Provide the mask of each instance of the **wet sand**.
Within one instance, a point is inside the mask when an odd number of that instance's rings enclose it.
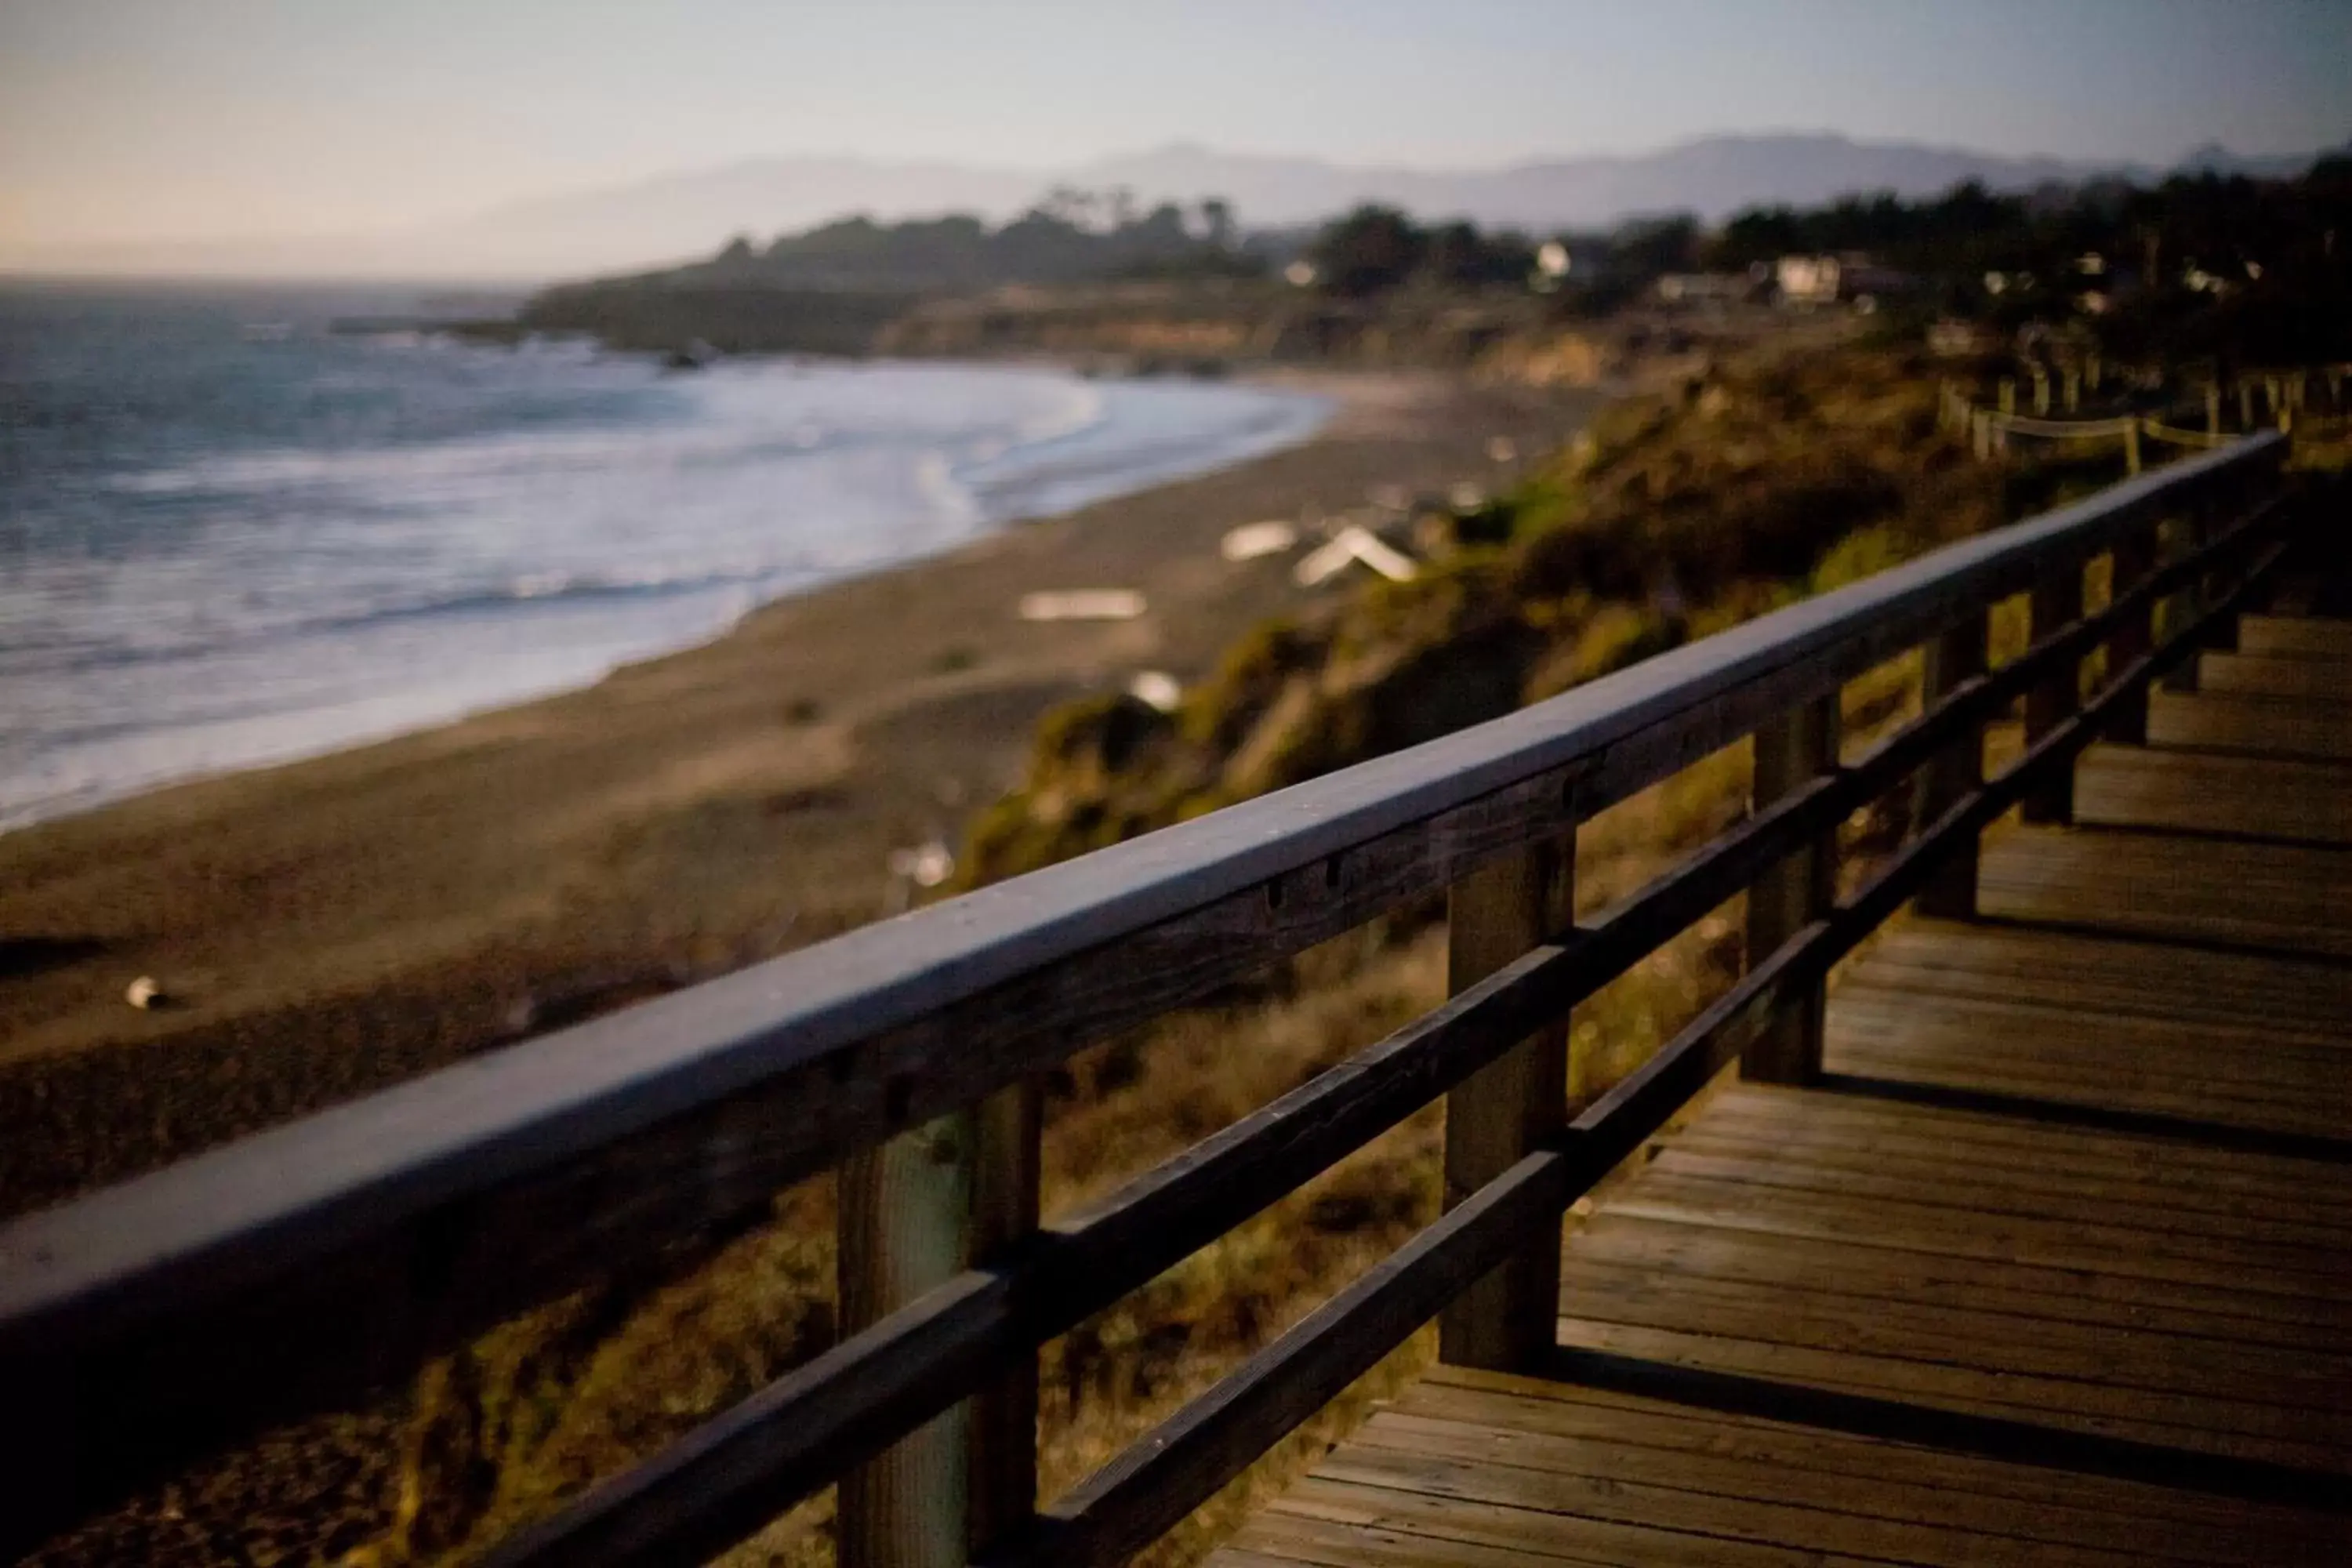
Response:
[[[1217,542],[1236,523],[1347,510],[1381,485],[1423,492],[1508,477],[1486,448],[1500,435],[1526,454],[1559,442],[1598,405],[1598,393],[1471,386],[1441,375],[1396,373],[1286,377],[1342,399],[1343,410],[1316,440],[1218,472],[1005,530],[952,553],[762,607],[715,643],[621,669],[593,688],[310,761],[185,784],[0,837],[0,1213],[23,1210],[491,1047],[837,933],[891,910],[890,851],[944,837],[1019,776],[1036,719],[1056,701],[1118,688],[1144,668],[1193,679],[1249,625],[1308,597],[1290,581],[1295,554],[1230,564]],[[1149,611],[1131,621],[1026,624],[1013,611],[1024,592],[1102,587],[1139,590]],[[126,985],[153,975],[173,1005],[145,1013],[125,1004]]]

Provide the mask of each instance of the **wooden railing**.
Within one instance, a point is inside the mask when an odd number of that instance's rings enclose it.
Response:
[[[1972,908],[1976,835],[2009,807],[2063,819],[2075,753],[2095,736],[2140,733],[2148,679],[2214,637],[2288,542],[2277,436],[2181,460],[2054,513],[1953,546],[1486,724],[852,934],[621,1014],[494,1053],[26,1218],[0,1229],[0,1388],[7,1391],[2,1548],[19,1548],[271,1423],[359,1400],[512,1312],[759,1214],[784,1184],[841,1165],[841,1341],[818,1358],[499,1547],[500,1563],[698,1561],[838,1479],[845,1563],[1112,1563],[1173,1524],[1433,1316],[1449,1361],[1527,1367],[1552,1344],[1561,1213],[1737,1055],[1753,1077],[1801,1083],[1820,1070],[1822,992],[1828,966],[1911,896],[1946,913]],[[1064,1498],[1035,1507],[1036,1348],[1129,1292],[1443,1094],[1448,1103],[1444,1215]],[[1450,896],[1452,998],[1433,1012],[1084,1210],[1040,1221],[1037,1076],[1081,1048],[1440,889]],[[1568,1009],[1744,889],[1750,959],[1743,979],[1646,1063],[1571,1121],[1562,1080]],[[1581,923],[1571,920],[1575,826],[1589,816],[1752,733],[1755,805],[1746,818],[1633,896]],[[1925,710],[1849,760],[1838,743],[1841,683],[1920,644],[1927,648]],[[1839,899],[1836,830],[1854,811],[1915,779],[1920,831]],[[1983,779],[1981,730],[2023,699],[2027,748],[2020,764]],[[1989,616],[2015,595],[2031,594],[2032,646],[1989,670]],[[2109,602],[2084,613],[2085,566],[2112,558]],[[2104,648],[2104,677],[2084,700],[2084,659]]]
[[[2053,418],[2051,377],[2042,366],[2032,366],[2032,415],[2018,413],[2015,378],[2000,377],[1994,405],[1979,404],[1951,380],[1943,382],[1938,401],[1938,425],[1953,434],[1968,436],[1976,457],[1983,460],[2008,450],[2012,434],[2057,444],[2118,444],[2128,475],[2142,471],[2142,437],[2169,446],[2209,450],[2226,446],[2258,429],[2257,416],[2284,434],[2312,429],[2329,436],[2341,430],[2346,416],[2343,384],[2347,364],[2323,364],[2272,372],[2244,371],[2228,384],[2237,410],[2236,433],[2223,431],[2224,384],[2217,377],[2205,383],[2203,430],[2168,424],[2163,417],[2132,411],[2104,417],[2075,417],[2082,375],[2071,368],[2064,373],[2063,418]],[[2308,395],[2316,384],[2325,386],[2324,401],[2314,410]],[[2090,379],[2095,391],[2098,381],[2095,358]]]

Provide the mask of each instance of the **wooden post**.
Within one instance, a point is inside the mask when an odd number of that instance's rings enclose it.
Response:
[[[1033,1080],[1001,1090],[974,1110],[944,1117],[856,1157],[842,1168],[839,1201],[839,1300],[845,1332],[866,1327],[1037,1226],[1039,1089]],[[838,1561],[843,1568],[956,1568],[1025,1527],[1035,1503],[1035,1388],[1034,1358],[843,1478],[839,1492]]]
[[[2064,411],[2071,415],[2079,409],[2081,388],[2081,374],[2078,367],[2069,364],[2063,373],[2063,395]]]
[[[1037,1370],[1033,1354],[979,1391],[971,1404],[966,1538],[969,1553],[975,1558],[1025,1531],[1033,1521],[1037,1497]],[[977,1118],[978,1145],[972,1195],[972,1255],[981,1263],[1034,1234],[1039,1225],[1043,1081],[1030,1078],[983,1100]]]
[[[953,1277],[966,1266],[971,1250],[971,1184],[977,1131],[974,1115],[961,1113],[940,1119],[856,1157],[842,1167],[839,1199],[839,1308],[845,1333],[861,1330]],[[943,1413],[880,1456],[843,1476],[839,1488],[838,1560],[843,1568],[961,1568],[966,1554],[971,1405],[967,1402]]]
[[[2141,431],[2137,417],[2127,421],[2123,433],[2125,459],[2127,474],[2136,476],[2142,471]]]
[[[1473,1075],[1447,1096],[1444,1202],[1449,1211],[1507,1170],[1566,1123],[1567,1020],[1563,1017]],[[1569,927],[1573,916],[1573,834],[1481,866],[1454,885],[1449,894],[1449,989],[1456,994]],[[1560,1241],[1557,1226],[1548,1227],[1445,1308],[1440,1319],[1440,1356],[1448,1363],[1496,1370],[1533,1371],[1557,1343]]]
[[[2081,617],[2084,611],[2084,574],[2081,561],[2071,559],[2047,572],[2035,585],[2031,595],[2031,638],[2038,642]],[[2029,689],[2026,697],[2025,740],[2029,748],[2080,710],[2080,660],[2067,660]],[[2029,822],[2063,824],[2071,821],[2073,809],[2073,769],[2070,764],[2030,791],[2021,801],[2022,817]]]
[[[2152,571],[2158,552],[2154,524],[2134,527],[2117,541],[2110,555],[2110,600],[2120,596]],[[2122,670],[2146,655],[2152,646],[2155,608],[2152,605],[2147,611],[2127,617],[2107,642],[2107,678],[2111,682]],[[2131,697],[2118,704],[2114,720],[2105,732],[2106,739],[2126,743],[2146,743],[2147,710],[2147,689],[2144,685]]]
[[[2157,636],[2168,638],[2199,613],[2200,586],[2192,581],[2159,601]],[[2195,514],[2186,513],[2170,519],[2158,533],[2158,558],[2166,563],[2176,560],[2196,549],[2200,542],[2200,527]],[[2194,692],[2198,688],[2198,660],[2193,655],[2179,662],[2161,678],[2161,688],[2171,692]]]
[[[2249,477],[2242,474],[2224,482],[2223,488],[2209,490],[2191,505],[2196,518],[2195,535],[2200,543],[2210,542],[2252,505],[2252,489]],[[2239,627],[2236,616],[2224,616],[2201,634],[2200,647],[2222,651],[2237,650]],[[2211,605],[2223,596],[2230,585],[2222,574],[2208,573],[2199,585],[2200,605]]]
[[[2016,384],[2014,377],[2000,377],[1998,384],[1998,410],[2004,415],[2015,414]]]
[[[1991,413],[1979,409],[1972,416],[1971,439],[1974,455],[1980,460],[1989,459],[1991,455]]]
[[[1761,874],[1748,893],[1747,951],[1750,965],[1761,961],[1801,930],[1829,912],[1835,900],[1837,864],[1835,827]],[[1795,708],[1755,733],[1751,804],[1760,808],[1837,766],[1841,720],[1838,692],[1824,697]],[[1742,1076],[1755,1081],[1801,1085],[1818,1077],[1821,1068],[1824,993],[1817,983],[1806,996],[1779,1016],[1742,1055]]]
[[[1921,832],[1982,782],[1982,724],[1972,724],[1921,772],[1916,787],[1915,818]],[[1980,612],[1948,629],[1926,646],[1922,708],[1928,708],[1967,680],[1985,672],[1990,635],[1990,616]],[[1970,837],[1930,874],[1916,900],[1921,913],[1953,919],[1971,919],[1977,912],[1978,838]]]
[[[2034,412],[2038,416],[2047,416],[2050,411],[2051,394],[2049,378],[2046,372],[2037,364],[2032,369],[2032,373]]]
[[[2219,382],[2208,385],[2205,396],[2207,433],[2211,436],[2220,436],[2221,427],[2221,392]]]

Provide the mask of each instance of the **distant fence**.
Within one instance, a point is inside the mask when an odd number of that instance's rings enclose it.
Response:
[[[2018,386],[2014,377],[2000,378],[1994,405],[1979,405],[1950,380],[1942,384],[1937,419],[1944,429],[1968,435],[1979,460],[2006,450],[2011,434],[2060,442],[2118,443],[2129,475],[2142,471],[2142,437],[2177,447],[2213,449],[2256,431],[2257,409],[2279,432],[2292,434],[2303,420],[2313,387],[2325,387],[2322,418],[2331,432],[2343,423],[2343,382],[2351,366],[2337,364],[2241,374],[2226,384],[2217,378],[2205,387],[2205,428],[2200,431],[2168,424],[2157,417],[2134,414],[2087,419],[2051,419],[2053,391],[2050,376],[2037,366],[2032,379],[2033,414],[2022,415],[2016,410]],[[2063,377],[2063,410],[2072,414],[2078,406],[2080,374],[2070,369]],[[2235,433],[2223,430],[2224,401],[2236,403],[2239,427]]]
[[[1818,1073],[1828,967],[1911,897],[1947,913],[1972,908],[1977,835],[2014,804],[2044,819],[2067,814],[2073,756],[2097,735],[2141,733],[2148,679],[2213,635],[2288,545],[2279,436],[2241,440],[1662,656],[1502,719],[850,934],[612,1016],[495,1052],[0,1227],[1,1548],[19,1549],[275,1422],[362,1399],[494,1322],[708,1229],[757,1217],[782,1185],[839,1165],[843,1338],[828,1352],[501,1545],[499,1563],[697,1562],[838,1479],[845,1564],[1115,1563],[1181,1519],[1433,1316],[1450,1362],[1528,1368],[1553,1343],[1562,1212],[1736,1056],[1759,1079],[1802,1082]],[[1069,1493],[1037,1506],[1036,1351],[1443,1095],[1447,1105],[1444,1215]],[[1076,1214],[1040,1219],[1039,1076],[1076,1051],[1418,898],[1448,894],[1453,995],[1442,1006]],[[1570,1121],[1564,1091],[1568,1010],[1744,889],[1749,960],[1743,978],[1640,1068]],[[1573,919],[1575,826],[1594,813],[1753,734],[1753,811],[1668,872],[1594,918]],[[1927,649],[1924,711],[1849,763],[1838,745],[1842,683],[1917,646]],[[1850,896],[1836,896],[1837,827],[1859,808],[1916,780],[1921,830]],[[1985,779],[1980,731],[2023,699],[2023,760]],[[1989,669],[1989,615],[2030,593],[2032,646]],[[2085,611],[2085,566],[2112,558],[2109,602]],[[2103,682],[2084,699],[2084,660],[2105,650]]]

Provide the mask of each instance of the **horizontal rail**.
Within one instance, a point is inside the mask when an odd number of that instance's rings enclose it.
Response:
[[[20,1417],[56,1436],[34,1515],[54,1521],[257,1425],[350,1398],[497,1319],[612,1268],[655,1258],[683,1236],[758,1214],[777,1187],[1363,921],[1633,793],[2068,561],[2084,559],[2161,514],[2229,496],[2268,473],[2284,446],[2268,436],[2189,459],[2038,520],[1966,542],[1656,658],[1500,720],[845,937],[600,1021],[488,1055],[0,1228],[0,1380],[19,1395]],[[955,1372],[903,1365],[869,1389],[877,1415],[838,1438],[848,1448],[892,1430],[938,1386],[962,1381],[1040,1321],[1036,1284],[1077,1272],[1044,1259],[1085,1257],[1084,1229],[1043,1237],[1024,1281],[963,1282],[968,1326],[1001,1287],[1003,1309]],[[1461,999],[1433,1095],[1519,1009],[1570,994],[1570,972],[1600,973],[1613,937],[1599,926]],[[1835,782],[1792,796],[1717,847],[1724,868],[1752,865],[1787,837],[1835,819],[1853,785]],[[1228,1144],[1169,1192],[1208,1215],[1253,1213],[1217,1184],[1266,1154]],[[1374,1094],[1268,1171],[1299,1169],[1389,1114],[1404,1090]],[[1696,869],[1640,907],[1654,923],[1713,885]],[[1990,702],[2021,680],[2005,667],[1970,700]]]
[[[1171,1527],[1400,1344],[1450,1299],[1561,1212],[1659,1127],[1755,1034],[1802,981],[1800,963],[1820,927],[1811,927],[1750,973],[1667,1047],[1573,1123],[1556,1146],[1529,1155],[1431,1226],[1042,1513],[1035,1536],[991,1559],[987,1568],[1074,1568],[1120,1561]]]
[[[2139,418],[2135,415],[2105,419],[2074,421],[2044,419],[2010,414],[1996,413],[1990,416],[1996,429],[2009,433],[2059,439],[2102,439],[2128,434],[2139,427]]]
[[[1397,1347],[1450,1296],[1524,1240],[1524,1227],[1549,1223],[1661,1128],[1794,996],[1811,985],[1911,896],[1954,845],[2012,807],[2052,769],[2067,765],[2157,674],[2194,649],[2206,632],[2234,613],[2285,551],[2275,545],[2238,586],[2162,646],[2120,672],[2096,700],[2051,731],[2003,773],[1958,802],[1830,916],[1798,931],[1572,1123],[1559,1144],[1522,1160],[1147,1435],[1119,1458],[1043,1511],[1034,1536],[989,1559],[985,1568],[1080,1568],[1125,1559],[1205,1501],[1288,1432]]]
[[[2077,658],[2166,594],[2231,560],[2269,530],[2274,501],[2215,539],[2148,575],[2101,609],[2039,639],[1999,670],[1970,679],[1847,765],[1729,827],[1632,896],[1140,1177],[1102,1202],[1048,1226],[1023,1253],[966,1274],[817,1358],[700,1428],[691,1439],[604,1483],[508,1542],[488,1560],[498,1568],[551,1563],[698,1563],[828,1483],[843,1468],[975,1391],[992,1371],[1111,1304],[1420,1110],[1537,1028],[1590,996],[1748,885],[1759,872],[1888,790],[2064,660]],[[1603,1110],[1676,1068],[1670,1046],[1594,1109]]]

